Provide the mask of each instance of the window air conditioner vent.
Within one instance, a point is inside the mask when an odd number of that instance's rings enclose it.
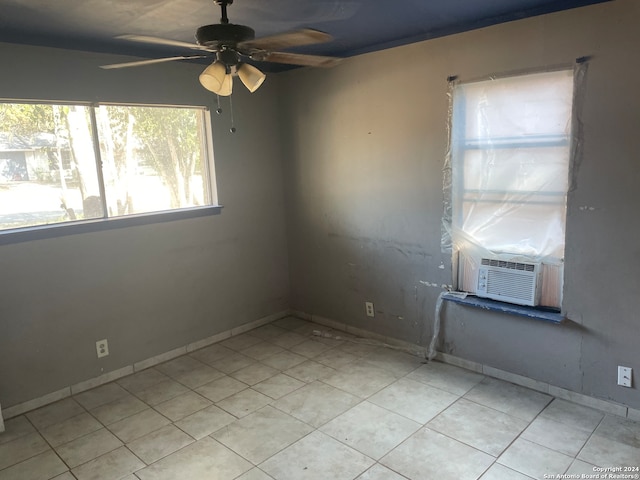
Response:
[[[540,290],[540,264],[519,262],[482,258],[478,269],[477,284],[477,296],[524,305],[535,306],[539,304]]]
[[[515,262],[483,258],[480,264],[484,265],[509,269],[525,271],[529,272],[533,272],[535,268],[534,264]]]

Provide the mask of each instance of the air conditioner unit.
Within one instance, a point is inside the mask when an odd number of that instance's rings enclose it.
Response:
[[[523,305],[534,306],[538,305],[540,297],[540,263],[518,262],[495,259],[481,258],[477,278],[477,296]]]
[[[474,293],[478,296],[511,303],[530,306],[536,306],[540,304],[542,290],[543,265],[540,263],[514,260],[512,256],[505,255],[494,258],[488,258],[472,255],[464,251],[460,251],[458,259],[458,288],[463,291]]]

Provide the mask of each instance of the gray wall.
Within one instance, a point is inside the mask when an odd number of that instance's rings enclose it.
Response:
[[[272,120],[276,114],[276,76],[271,76],[260,91],[250,96],[240,85],[233,97],[237,134],[229,134],[228,109],[220,118],[214,114],[213,136],[219,201],[225,207],[220,215],[5,245],[0,248],[0,401],[5,408],[238,326],[289,308],[289,291],[279,130]],[[201,88],[196,78],[204,66],[175,63],[115,71],[103,71],[97,66],[125,59],[78,52],[0,44],[0,63],[5,66],[0,77],[0,96],[7,98],[207,105],[214,107],[215,96]],[[111,355],[100,360],[96,358],[95,341],[107,337]]]
[[[353,58],[330,70],[298,70],[282,75],[283,122],[292,307],[425,346],[431,337],[435,301],[441,288],[424,284],[452,284],[450,255],[441,253],[442,169],[447,140],[447,76],[458,75],[462,81],[488,75],[570,63],[577,57],[593,55],[589,70],[584,111],[584,156],[577,175],[577,188],[568,199],[565,297],[564,307],[573,323],[563,326],[448,304],[443,319],[443,350],[454,355],[582,393],[640,408],[639,391],[616,386],[616,365],[633,366],[637,385],[640,381],[640,334],[637,299],[640,288],[640,235],[638,154],[640,150],[640,68],[636,54],[640,39],[640,3],[634,0],[618,1],[515,22]],[[374,301],[377,310],[374,320],[365,316],[364,301]]]

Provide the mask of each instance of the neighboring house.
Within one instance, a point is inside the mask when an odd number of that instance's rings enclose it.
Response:
[[[5,132],[0,132],[0,182],[4,183],[14,181],[27,181],[58,182],[60,166],[56,153],[59,152],[61,162],[66,177],[70,176],[71,162],[71,153],[68,143],[65,138],[61,145],[57,145],[55,134],[39,133],[29,137],[25,137]]]

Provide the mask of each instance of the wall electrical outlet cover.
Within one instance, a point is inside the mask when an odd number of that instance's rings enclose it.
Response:
[[[366,314],[369,317],[374,317],[375,315],[374,306],[372,302],[365,302]]]
[[[618,366],[618,385],[626,387],[632,387],[632,368],[630,367]]]
[[[109,355],[109,352],[107,339],[105,339],[96,342],[96,346],[97,356],[99,358],[104,357]]]

